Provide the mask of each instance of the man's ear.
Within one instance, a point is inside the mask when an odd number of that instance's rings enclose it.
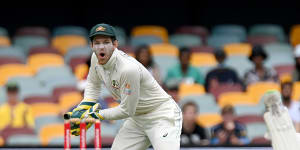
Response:
[[[114,48],[118,48],[118,43],[119,45],[118,40],[114,40],[113,43]]]

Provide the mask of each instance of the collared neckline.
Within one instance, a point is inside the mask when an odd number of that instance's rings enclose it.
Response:
[[[112,68],[115,64],[117,56],[117,52],[118,50],[119,49],[115,48],[110,58],[106,64],[100,66],[103,66],[104,69],[108,69]]]

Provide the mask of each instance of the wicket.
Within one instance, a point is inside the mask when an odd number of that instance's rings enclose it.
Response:
[[[71,148],[71,140],[70,127],[70,123],[73,122],[80,122],[80,148],[81,150],[85,150],[86,148],[86,123],[89,122],[95,123],[95,131],[94,144],[95,150],[101,150],[101,125],[100,120],[99,120],[92,118],[88,118],[80,120],[79,118],[70,118],[70,115],[68,114],[64,114],[64,120],[65,118],[64,125],[64,149],[66,150],[70,150]]]

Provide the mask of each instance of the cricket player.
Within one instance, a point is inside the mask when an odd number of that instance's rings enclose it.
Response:
[[[82,118],[88,114],[93,117],[102,120],[115,120],[124,119],[126,120],[116,136],[112,146],[112,150],[145,150],[151,145],[158,150],[179,150],[180,146],[180,137],[182,125],[182,115],[181,110],[169,94],[165,92],[143,65],[123,52],[117,49],[118,45],[115,32],[113,27],[107,24],[97,24],[91,29],[89,37],[91,41],[91,46],[93,53],[91,60],[91,65],[87,79],[87,85],[84,92],[84,98],[80,104],[72,112],[71,118]],[[102,110],[97,110],[99,103],[96,104],[101,88],[101,83],[104,83],[105,87],[109,90],[114,98],[121,101],[119,106]],[[79,127],[78,123],[71,125],[71,133],[74,135],[79,135]]]
[[[272,143],[272,146],[274,150],[299,150],[300,148],[300,138],[299,133],[296,133],[296,131],[294,127],[291,119],[288,112],[287,108],[282,104],[281,97],[280,93],[277,91],[268,91],[263,97],[264,102],[266,107],[266,111],[264,115],[264,119],[266,123],[268,130],[267,138],[271,139]]]

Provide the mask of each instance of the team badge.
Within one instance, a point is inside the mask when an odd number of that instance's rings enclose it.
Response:
[[[119,84],[116,80],[112,80],[112,84],[111,82],[113,88],[119,89]]]
[[[96,32],[101,31],[105,31],[105,28],[101,26],[100,25],[97,29],[96,27]]]
[[[131,95],[131,89],[130,84],[126,83],[128,84],[125,85],[124,94],[129,95]]]

